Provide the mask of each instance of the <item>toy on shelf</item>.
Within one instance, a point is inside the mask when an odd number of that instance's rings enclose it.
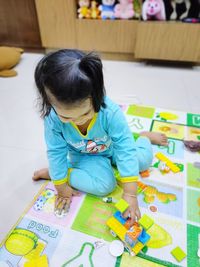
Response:
[[[111,234],[114,236],[118,236],[123,242],[125,247],[131,256],[134,256],[138,254],[145,246],[150,239],[150,235],[146,232],[153,226],[154,222],[150,217],[145,214],[143,215],[139,221],[134,223],[130,228],[130,218],[123,218],[122,213],[129,207],[128,203],[124,200],[122,199],[121,198],[119,202],[115,204],[115,207],[119,210],[114,213],[114,214],[106,223],[110,229]]]
[[[178,19],[177,9],[177,5],[184,4],[185,4],[185,12],[181,14],[179,19],[181,20],[182,19],[187,18],[191,4],[190,0],[171,0],[171,2],[172,10],[173,10],[170,16],[171,21],[172,20],[174,20]]]
[[[115,0],[102,0],[102,5],[99,6],[99,10],[101,11],[101,18],[105,20],[106,19],[115,19],[114,12]]]
[[[91,1],[91,9],[90,7],[91,17],[93,19],[97,19],[101,18],[100,13],[100,11],[98,7],[97,6],[97,2],[95,1]]]
[[[91,13],[90,15],[91,12],[89,8],[90,4],[90,0],[79,0],[78,2],[79,6],[78,13],[78,18],[80,19],[87,18],[87,19],[91,17]]]
[[[163,0],[145,0],[142,7],[142,17],[144,21],[149,20],[155,19],[158,20],[166,20],[165,8]]]
[[[175,173],[180,172],[180,168],[176,165],[163,154],[164,153],[159,152],[157,154],[156,152],[156,156],[155,154],[156,158],[157,158],[161,161],[165,163],[165,164],[169,169]]]
[[[119,0],[119,2],[114,8],[114,14],[116,18],[124,19],[128,19],[133,18],[134,14],[133,5],[133,0]]]

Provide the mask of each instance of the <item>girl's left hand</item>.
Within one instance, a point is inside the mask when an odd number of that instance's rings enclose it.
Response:
[[[141,215],[140,210],[138,205],[138,201],[136,197],[128,196],[125,194],[123,194],[122,197],[129,205],[129,206],[125,212],[123,213],[123,217],[125,218],[129,217],[131,218],[130,225],[132,226],[134,222],[139,220],[141,217]]]

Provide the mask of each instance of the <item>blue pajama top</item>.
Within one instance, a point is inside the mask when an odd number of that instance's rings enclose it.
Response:
[[[83,135],[78,128],[73,122],[63,123],[59,118],[53,109],[51,111],[49,115],[45,117],[44,122],[45,134],[45,138],[47,146],[47,152],[49,164],[49,173],[54,184],[59,185],[67,182],[68,177],[69,161],[67,156],[71,153],[77,153],[86,154],[91,156],[100,155],[107,157],[114,158],[114,160],[121,176],[120,181],[123,183],[130,182],[134,182],[138,180],[139,171],[139,167],[136,150],[135,142],[124,115],[119,106],[113,102],[107,97],[105,97],[106,108],[101,107],[100,111],[95,114],[88,127],[86,135]]]

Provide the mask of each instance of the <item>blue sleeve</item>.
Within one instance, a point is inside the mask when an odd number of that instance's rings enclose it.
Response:
[[[52,112],[46,117],[45,117],[44,121],[45,139],[47,147],[47,153],[49,165],[49,173],[52,180],[54,184],[59,185],[64,183],[67,182],[67,178],[68,168],[67,159],[68,149],[66,140],[63,137],[61,129],[61,122],[57,121],[55,117]]]
[[[134,139],[127,122],[123,113],[120,108],[118,108],[111,117],[108,121],[108,133],[110,136],[113,142],[114,154],[114,158],[116,162],[117,167],[121,177],[120,180],[123,183],[130,182],[134,182],[138,180],[139,172],[139,165],[137,155],[136,147]]]

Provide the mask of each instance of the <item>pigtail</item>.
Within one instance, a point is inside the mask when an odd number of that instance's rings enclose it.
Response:
[[[104,102],[105,91],[103,73],[103,66],[101,60],[98,55],[93,52],[91,52],[80,59],[79,65],[80,69],[81,70],[89,77],[92,83],[92,87],[93,89],[91,93],[91,94],[93,101],[93,105],[96,112],[100,111],[101,106],[105,108],[106,106]]]

